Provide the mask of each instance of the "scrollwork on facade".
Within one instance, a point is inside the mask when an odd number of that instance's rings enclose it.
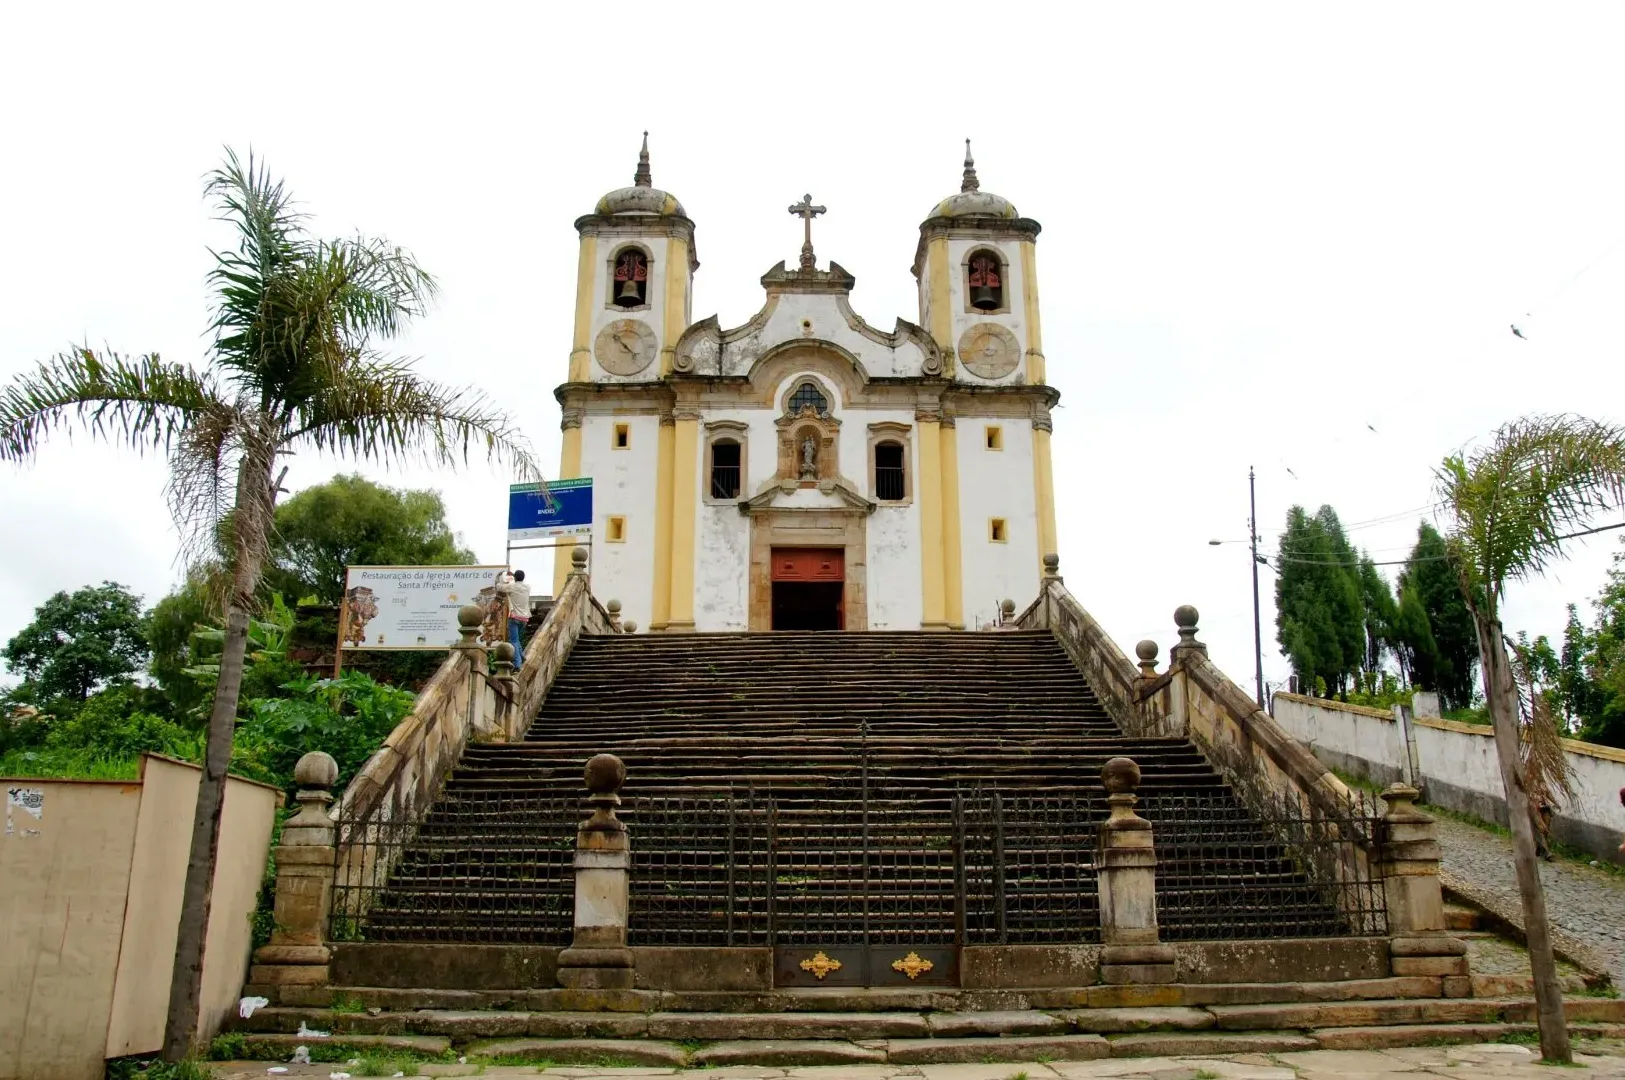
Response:
[[[561,430],[567,430],[581,427],[584,419],[584,410],[579,407],[566,407],[561,410]]]

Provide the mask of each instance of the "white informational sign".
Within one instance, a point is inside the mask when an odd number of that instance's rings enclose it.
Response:
[[[504,603],[497,587],[508,567],[487,566],[348,566],[340,630],[340,649],[445,649],[460,641],[458,609],[471,603],[485,611],[480,640],[488,644],[506,640]]]

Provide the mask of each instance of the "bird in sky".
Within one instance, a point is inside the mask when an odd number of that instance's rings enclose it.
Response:
[[[1528,340],[1519,327],[1512,323],[1511,327],[1511,331],[1513,334],[1521,339]]]

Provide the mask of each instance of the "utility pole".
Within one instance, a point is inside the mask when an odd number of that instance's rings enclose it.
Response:
[[[1258,570],[1259,563],[1256,512],[1256,489],[1254,468],[1249,465],[1249,499],[1250,505],[1249,528],[1251,551],[1255,641],[1255,671],[1257,704],[1261,710],[1266,708],[1262,671],[1261,621]]]

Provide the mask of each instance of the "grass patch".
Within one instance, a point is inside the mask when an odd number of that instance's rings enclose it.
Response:
[[[242,1032],[227,1032],[216,1036],[211,1043],[208,1056],[212,1060],[241,1060],[247,1057],[246,1038]]]
[[[1194,1075],[1194,1080],[1220,1080],[1221,1074],[1213,1070],[1207,1069],[1198,1069]]]
[[[1539,1044],[1539,1033],[1534,1030],[1513,1030],[1501,1034],[1496,1041],[1503,1044],[1522,1045],[1526,1046]]]
[[[1348,787],[1364,791],[1373,794],[1380,794],[1382,788],[1373,781],[1368,778],[1359,777],[1342,769],[1333,767],[1330,771]]]
[[[345,1014],[358,1014],[366,1011],[366,1007],[361,998],[350,996],[336,998],[329,1006],[331,1012]]]
[[[1029,1074],[1023,1070],[1010,1074],[1007,1080],[1029,1080]]]
[[[393,1077],[398,1073],[408,1076],[417,1076],[420,1071],[419,1063],[409,1059],[399,1059],[379,1054],[369,1054],[361,1056],[351,1071],[356,1075],[366,1077]]]
[[[171,1064],[158,1060],[126,1057],[107,1061],[105,1075],[110,1080],[217,1080],[217,1074],[206,1062],[190,1059]]]
[[[714,1042],[711,1040],[690,1038],[675,1041],[677,1045],[687,1054],[692,1054],[711,1046]]]

